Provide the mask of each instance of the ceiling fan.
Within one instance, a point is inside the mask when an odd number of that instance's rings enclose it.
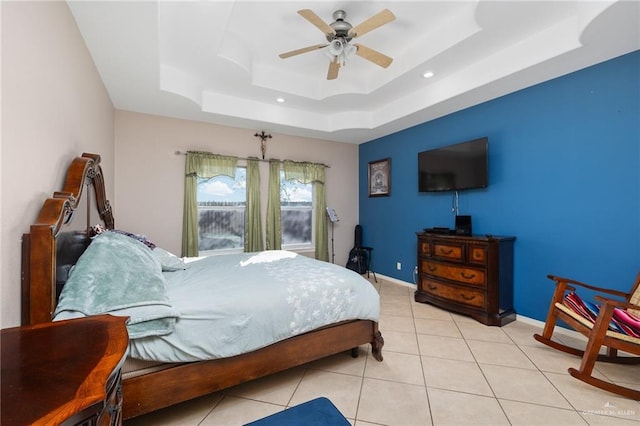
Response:
[[[293,56],[317,50],[327,47],[326,52],[331,59],[327,75],[329,81],[337,78],[340,66],[344,66],[347,60],[355,54],[386,69],[394,59],[377,51],[357,43],[351,44],[352,39],[359,37],[395,19],[394,14],[386,8],[355,27],[345,20],[346,12],[342,10],[336,10],[333,14],[334,22],[328,25],[309,8],[297,11],[300,15],[324,33],[328,43],[318,44],[280,54],[279,56],[284,59]]]

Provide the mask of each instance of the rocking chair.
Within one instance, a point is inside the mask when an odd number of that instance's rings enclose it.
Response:
[[[592,373],[596,361],[609,362],[624,364],[640,364],[640,338],[609,329],[610,322],[614,314],[614,308],[618,308],[635,316],[640,316],[640,272],[629,293],[596,287],[573,280],[550,275],[547,277],[556,282],[556,286],[542,334],[533,334],[536,340],[551,347],[583,358],[579,369],[568,368],[570,375],[586,383],[616,394],[636,400],[640,400],[640,391],[632,389],[597,378],[593,377]],[[594,297],[600,305],[595,322],[587,319],[562,303],[566,293],[575,291],[575,285],[604,294],[621,298],[623,300],[614,300],[598,295]],[[580,350],[560,343],[551,339],[558,319],[562,320],[568,325],[585,336],[588,340],[585,350]],[[635,356],[620,356],[617,351],[622,351]],[[599,354],[602,346],[606,347],[606,354]]]

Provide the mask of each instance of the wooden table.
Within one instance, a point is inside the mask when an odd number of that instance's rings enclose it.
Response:
[[[74,424],[93,425],[121,424],[122,395],[120,370],[123,363],[128,343],[128,336],[125,325],[127,318],[106,315],[5,329],[0,332],[1,360],[1,409],[0,424],[9,426],[33,424],[38,425]]]

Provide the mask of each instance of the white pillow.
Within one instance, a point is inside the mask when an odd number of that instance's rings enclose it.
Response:
[[[170,252],[159,247],[155,247],[152,251],[154,255],[159,261],[162,267],[162,271],[166,272],[170,272],[187,269],[187,266],[183,260],[177,256]]]

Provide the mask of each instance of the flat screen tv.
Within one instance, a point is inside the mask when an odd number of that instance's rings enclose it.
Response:
[[[419,192],[429,192],[453,191],[488,187],[488,138],[484,137],[465,142],[459,143],[421,152],[418,155]]]

